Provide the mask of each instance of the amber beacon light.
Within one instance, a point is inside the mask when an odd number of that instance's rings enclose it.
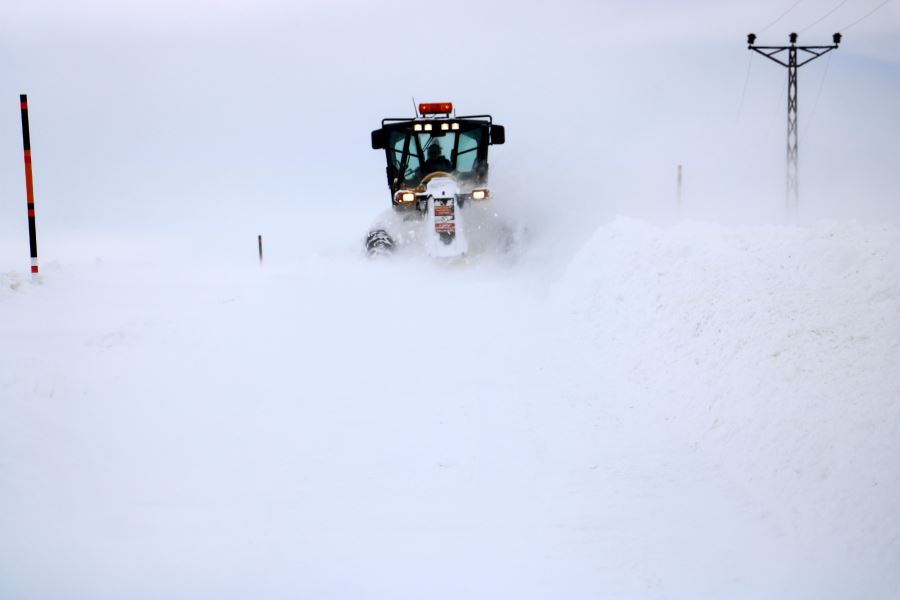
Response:
[[[423,103],[419,104],[419,113],[423,115],[432,114],[450,114],[453,110],[453,104],[449,102],[442,103]]]

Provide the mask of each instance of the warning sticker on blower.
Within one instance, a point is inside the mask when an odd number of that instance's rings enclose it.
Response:
[[[436,200],[434,205],[435,227],[435,231],[439,233],[455,233],[455,223],[454,202],[451,198],[447,200]]]

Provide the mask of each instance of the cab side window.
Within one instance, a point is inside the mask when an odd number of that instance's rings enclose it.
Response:
[[[460,132],[458,147],[456,157],[456,169],[460,172],[469,172],[474,170],[475,164],[478,157],[478,149],[481,142],[483,132],[481,128]]]

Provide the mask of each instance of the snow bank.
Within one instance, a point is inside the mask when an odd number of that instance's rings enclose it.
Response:
[[[550,285],[545,257],[445,265],[419,260],[365,261],[354,243],[313,249],[290,244],[291,235],[269,235],[265,266],[256,265],[254,241],[218,238],[158,242],[157,246],[99,239],[81,258],[55,262],[38,287],[17,274],[0,282],[0,596],[14,598],[433,598],[885,598],[898,596],[900,364],[900,236],[892,228],[833,223],[810,229],[772,228],[734,229],[694,224],[665,229],[620,219],[602,228]]]
[[[26,279],[22,274],[11,272],[9,273],[0,273],[0,296],[14,292],[20,289]]]
[[[599,230],[570,266],[554,296],[572,338],[579,341],[585,365],[592,362],[598,387],[619,389],[628,408],[637,403],[647,415],[648,433],[658,424],[683,445],[683,450],[704,455],[700,462],[745,497],[756,527],[767,529],[771,538],[761,549],[785,561],[796,571],[766,591],[766,598],[792,590],[793,597],[896,597],[900,592],[900,509],[900,243],[896,228],[830,223],[808,229],[776,227],[733,229],[694,223],[663,230],[622,218]],[[697,498],[715,517],[715,498]],[[704,475],[681,472],[667,476],[689,478]]]

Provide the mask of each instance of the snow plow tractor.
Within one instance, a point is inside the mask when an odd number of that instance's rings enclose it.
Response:
[[[386,173],[391,196],[391,208],[367,234],[366,251],[369,256],[390,254],[402,246],[412,244],[423,245],[428,254],[435,257],[458,257],[467,254],[468,244],[464,210],[470,202],[482,202],[490,199],[488,184],[488,149],[490,145],[503,144],[505,140],[504,126],[493,124],[491,115],[454,116],[452,103],[427,103],[418,105],[416,118],[384,118],[380,129],[371,132],[372,149],[384,150],[387,164]]]

